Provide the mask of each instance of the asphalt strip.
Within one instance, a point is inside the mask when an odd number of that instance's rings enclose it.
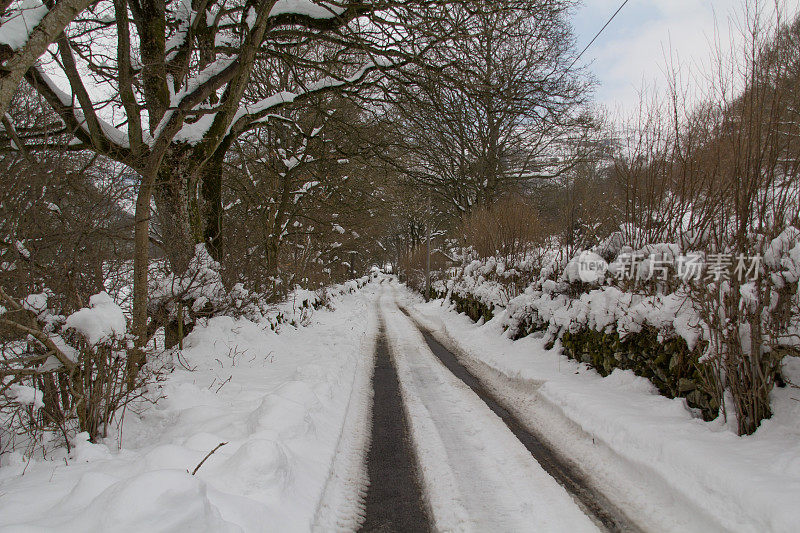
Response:
[[[431,528],[416,471],[416,464],[405,418],[397,373],[392,361],[385,335],[385,328],[381,322],[376,348],[376,363],[372,383],[374,392],[371,446],[367,456],[367,466],[369,482],[366,498],[366,518],[359,531],[370,532],[429,532]]]

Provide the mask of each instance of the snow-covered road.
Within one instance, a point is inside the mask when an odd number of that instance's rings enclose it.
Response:
[[[800,488],[798,434],[800,407],[792,388],[773,390],[774,415],[753,436],[739,437],[722,421],[702,422],[685,405],[684,400],[661,397],[650,382],[627,371],[617,370],[605,379],[587,366],[568,359],[557,349],[545,350],[545,340],[531,336],[512,342],[503,331],[503,311],[498,311],[493,321],[475,323],[440,300],[427,302],[398,285],[398,299],[414,320],[441,342],[504,408],[584,476],[590,486],[603,494],[644,531],[705,532],[717,531],[796,532],[800,513],[796,504]],[[783,369],[794,376],[800,375],[800,364],[790,360]]]
[[[547,474],[498,416],[466,385],[445,368],[428,347],[418,329],[397,307],[390,292],[381,297],[381,309],[386,325],[387,336],[397,369],[403,399],[423,480],[423,485],[436,529],[448,531],[597,531],[596,527],[562,486]]]
[[[678,531],[795,531],[797,512],[786,503],[797,491],[792,466],[772,465],[778,472],[756,478],[750,465],[776,437],[739,439],[689,416],[678,401],[659,397],[638,378],[619,373],[604,379],[527,339],[511,343],[493,321],[483,327],[435,303],[425,304],[393,280],[384,279],[338,297],[299,328],[287,326],[278,334],[263,324],[223,317],[210,320],[187,337],[181,361],[160,388],[162,398],[155,407],[127,415],[123,434],[94,443],[75,440],[71,453],[58,449],[45,458],[4,457],[0,463],[0,531],[201,531],[262,532],[352,531],[362,524],[367,531],[406,531],[404,527],[383,528],[382,508],[365,519],[367,487],[420,481],[414,504],[435,531],[561,532],[598,531],[612,518],[611,530]],[[396,370],[393,397],[379,406],[379,380],[373,379],[377,347],[379,371]],[[404,479],[390,468],[367,471],[368,454],[385,455],[409,473]],[[374,429],[381,417],[372,418],[372,405],[384,418],[396,416],[394,438]],[[378,441],[406,443],[402,457]],[[746,472],[748,482],[712,485],[716,479],[741,479]],[[537,438],[548,454],[538,453],[527,437]],[[217,449],[193,476],[191,472],[212,449]],[[379,504],[391,510],[391,498],[378,497]],[[722,441],[717,455],[707,451]],[[686,455],[683,446],[703,453]]]

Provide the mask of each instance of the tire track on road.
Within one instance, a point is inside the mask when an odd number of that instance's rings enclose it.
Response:
[[[568,491],[585,513],[599,526],[609,531],[618,532],[638,532],[642,531],[626,515],[603,494],[593,488],[582,475],[560,458],[557,453],[535,436],[492,396],[475,376],[469,372],[447,348],[437,341],[433,334],[415,320],[405,308],[398,306],[420,332],[431,351],[448,370],[470,388],[495,414],[499,416],[514,435],[525,447],[546,472]]]
[[[431,530],[416,472],[416,463],[410,442],[396,370],[392,362],[386,339],[382,317],[375,349],[376,359],[372,383],[374,391],[372,429],[372,443],[367,456],[369,483],[366,498],[366,518],[360,530],[366,532],[389,532],[410,531],[423,533]]]

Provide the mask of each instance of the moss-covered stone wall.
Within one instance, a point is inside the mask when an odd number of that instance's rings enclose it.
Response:
[[[658,333],[654,328],[646,327],[641,332],[629,334],[622,340],[617,332],[606,333],[586,328],[574,333],[567,332],[563,334],[561,340],[565,355],[575,360],[588,364],[602,375],[607,376],[616,368],[631,370],[637,375],[647,378],[656,386],[661,394],[670,398],[681,397],[686,399],[689,406],[701,410],[704,420],[711,420],[717,417],[719,409],[717,401],[704,384],[702,363],[699,362],[701,347],[690,350],[684,339],[677,337],[666,340],[660,339]]]
[[[470,296],[463,296],[453,293],[450,297],[451,301],[455,303],[455,308],[458,312],[467,314],[472,320],[477,322],[482,318],[486,321],[491,320],[494,315],[494,305],[487,305]]]
[[[651,327],[644,327],[641,332],[628,334],[623,340],[616,331],[606,332],[585,328],[573,333],[567,332],[562,335],[561,342],[566,356],[590,366],[603,376],[607,376],[616,368],[633,371],[637,375],[649,379],[664,396],[671,398],[681,397],[686,399],[689,406],[699,410],[706,421],[718,417],[719,405],[713,394],[708,390],[704,376],[705,367],[698,361],[703,348],[702,344],[690,350],[685,340],[679,337],[662,340],[657,330]],[[493,309],[470,295],[451,294],[450,299],[455,305],[455,309],[466,314],[474,321],[491,319],[495,313]],[[548,329],[549,324],[534,312],[521,320],[512,338],[516,340],[534,332]],[[433,298],[445,298],[446,294],[435,293]]]
[[[533,333],[547,330],[549,326],[549,323],[541,318],[534,310],[533,312],[526,314],[519,322],[515,329],[511,333],[510,338],[513,340],[517,340]]]

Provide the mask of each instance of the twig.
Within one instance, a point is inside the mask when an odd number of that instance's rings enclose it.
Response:
[[[213,454],[221,447],[227,444],[227,442],[221,442],[204,457],[191,473],[193,477],[196,473],[208,458]],[[187,472],[189,472],[188,469]]]
[[[185,363],[184,360],[185,358],[182,357],[182,352],[183,351],[180,350],[176,351],[176,357],[178,362],[184,369],[188,371],[193,372],[197,369],[197,366],[190,367],[187,360]]]
[[[218,393],[224,385],[230,381],[231,381],[232,377],[232,374],[229,378],[220,384],[216,391],[216,393]]]
[[[72,373],[78,365],[67,357],[56,345],[42,330],[31,328],[22,324],[6,319],[0,319],[0,324],[7,325],[29,334],[34,337],[51,352],[55,355],[62,364]],[[14,300],[7,296],[7,295],[0,287],[0,295],[1,299],[13,307],[18,306]],[[14,310],[21,309],[21,305],[20,307]]]

